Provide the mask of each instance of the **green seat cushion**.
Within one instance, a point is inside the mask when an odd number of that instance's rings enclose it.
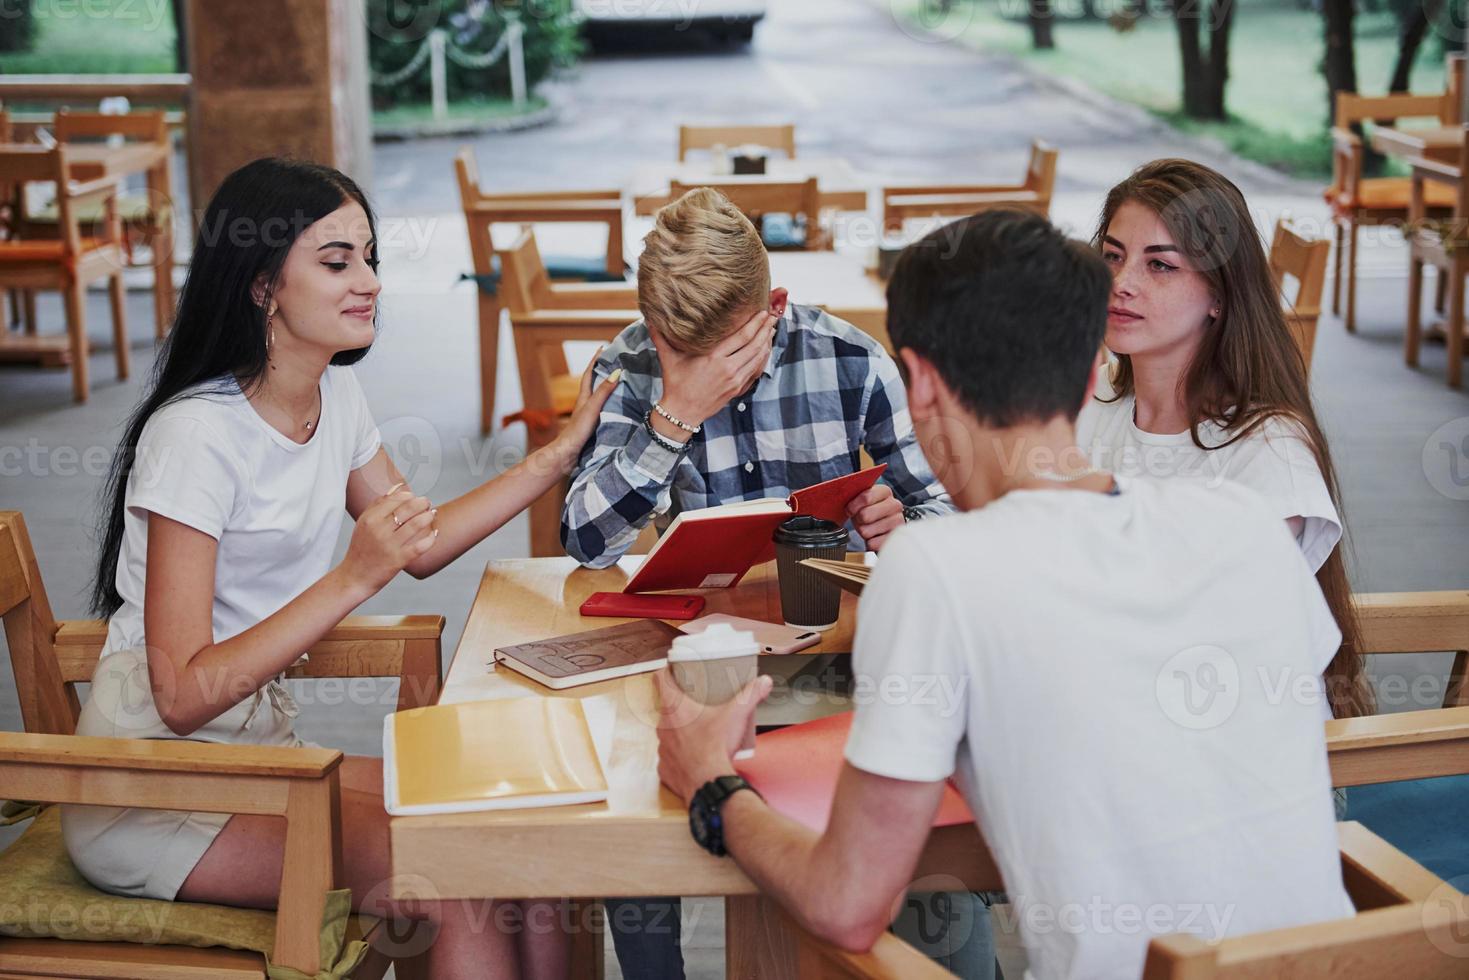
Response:
[[[149,199],[146,195],[122,193],[116,197],[118,215],[123,222],[144,223],[148,220],[151,212]],[[105,217],[105,203],[99,201],[89,203],[74,209],[78,223],[85,226],[101,222]],[[31,222],[55,224],[59,219],[59,209],[55,200],[27,214],[26,219]]]
[[[257,952],[268,957],[274,946],[276,912],[116,896],[94,888],[73,866],[63,843],[59,807],[52,806],[43,811],[25,833],[0,855],[0,935],[22,938],[230,948]],[[351,975],[368,951],[361,932],[375,925],[373,918],[351,914],[349,889],[329,892],[320,935],[321,963],[332,964],[309,980],[337,980]],[[298,970],[268,964],[268,975],[275,980],[308,980]]]
[[[545,260],[547,273],[552,280],[573,280],[597,283],[621,283],[626,282],[625,275],[615,275],[607,272],[605,257],[548,256]],[[496,295],[501,277],[499,256],[492,256],[492,271],[489,275],[461,274],[461,281],[473,279],[486,295]]]

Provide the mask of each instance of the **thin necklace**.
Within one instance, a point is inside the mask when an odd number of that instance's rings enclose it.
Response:
[[[1073,483],[1092,475],[1108,472],[1098,467],[1088,467],[1074,473],[1068,474],[1061,474],[1051,470],[1037,471],[1031,471],[1030,475],[1036,478],[1059,483]]]
[[[313,419],[305,421],[303,424],[305,431],[312,431],[319,419],[321,406],[320,401],[320,389],[318,385],[317,392],[317,404]],[[268,400],[279,408],[294,422],[294,418],[289,411],[278,401],[273,398],[268,392],[263,390]]]

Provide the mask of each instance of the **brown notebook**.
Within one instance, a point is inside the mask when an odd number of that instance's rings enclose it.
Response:
[[[872,569],[868,565],[837,560],[812,558],[800,560],[800,564],[827,578],[845,590],[860,596],[870,577]]]
[[[558,690],[658,669],[664,665],[673,640],[682,634],[676,628],[658,620],[639,620],[614,626],[497,649],[493,652],[496,662],[517,671],[550,688]]]

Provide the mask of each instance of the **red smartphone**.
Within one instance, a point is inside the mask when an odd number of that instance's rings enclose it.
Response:
[[[701,612],[705,604],[705,597],[694,595],[666,594],[645,594],[614,592],[595,592],[578,609],[583,616],[650,618],[682,620],[693,619]]]

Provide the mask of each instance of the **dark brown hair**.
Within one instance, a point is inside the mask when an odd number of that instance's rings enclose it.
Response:
[[[1272,419],[1282,419],[1300,434],[1312,452],[1338,513],[1342,510],[1338,485],[1328,446],[1311,404],[1304,359],[1284,319],[1280,292],[1270,272],[1264,247],[1241,192],[1232,182],[1208,167],[1182,159],[1162,159],[1144,165],[1108,193],[1094,242],[1098,246],[1121,205],[1134,201],[1157,213],[1175,240],[1207,282],[1222,312],[1206,322],[1203,336],[1181,383],[1182,398],[1190,420],[1193,443],[1207,452],[1247,439]],[[1364,674],[1361,635],[1340,545],[1318,570],[1317,580],[1342,634],[1342,644],[1323,675],[1334,717],[1353,717],[1373,713],[1374,697]],[[1135,385],[1130,356],[1118,355],[1111,379],[1116,399],[1133,393]],[[1219,446],[1205,445],[1198,429],[1204,422],[1219,425],[1229,438]]]

